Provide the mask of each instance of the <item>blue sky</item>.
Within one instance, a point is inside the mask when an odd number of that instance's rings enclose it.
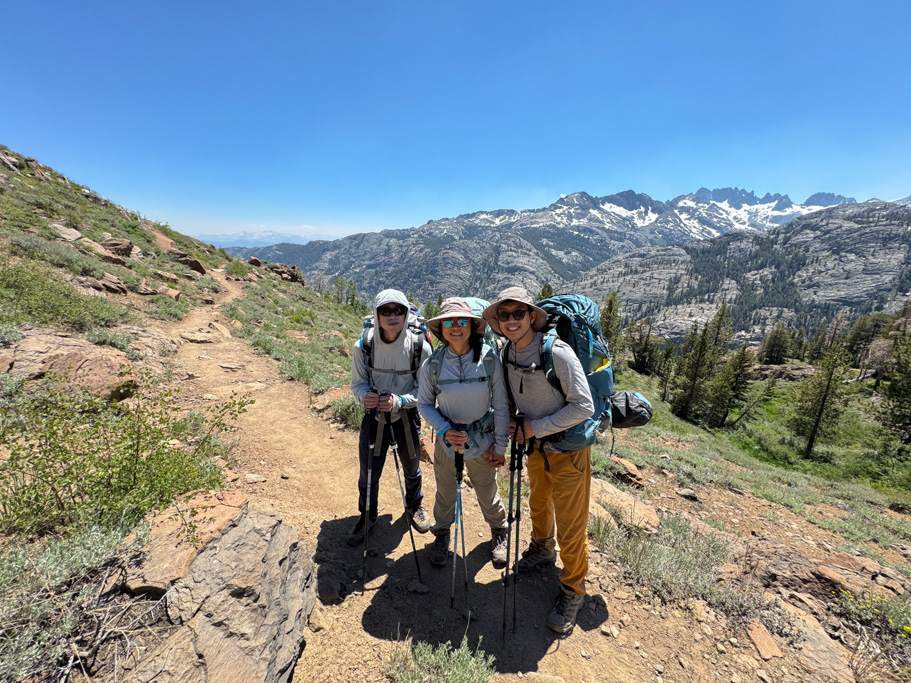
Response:
[[[431,219],[485,209],[539,207],[576,190],[601,195],[632,189],[662,200],[707,186],[787,193],[798,203],[817,190],[888,200],[911,195],[911,51],[907,38],[911,9],[907,2],[588,2],[393,0],[338,2],[118,2],[114,0],[50,0],[3,4],[4,67],[0,87],[0,143],[39,160],[122,205],[193,235],[259,230],[328,235],[419,225]]]

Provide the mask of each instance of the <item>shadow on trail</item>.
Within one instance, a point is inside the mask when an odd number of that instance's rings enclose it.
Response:
[[[435,646],[449,641],[456,648],[466,635],[469,646],[475,648],[481,638],[481,648],[496,659],[494,666],[499,673],[536,671],[542,656],[561,647],[562,638],[545,625],[559,592],[558,571],[555,567],[521,574],[516,588],[517,611],[516,630],[512,632],[513,610],[513,587],[511,579],[507,599],[506,638],[502,636],[504,589],[501,571],[491,570],[489,543],[468,535],[475,547],[468,549],[469,591],[466,597],[463,562],[460,554],[457,563],[454,607],[449,607],[452,579],[452,556],[444,568],[432,567],[429,558],[433,535],[415,536],[424,584],[430,589],[426,594],[409,592],[408,586],[417,576],[409,539],[403,539],[409,550],[390,567],[383,566],[386,577],[381,586],[372,592],[372,599],[362,618],[363,629],[375,637],[387,640],[403,640],[407,635]],[[596,629],[609,618],[606,606],[587,597],[575,627],[588,631]],[[408,532],[403,518],[393,524],[398,539]],[[470,605],[471,619],[465,617]]]

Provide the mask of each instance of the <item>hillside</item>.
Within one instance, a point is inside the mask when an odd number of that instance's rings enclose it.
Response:
[[[227,250],[234,256],[252,256],[296,265],[314,281],[330,281],[336,274],[355,281],[361,291],[372,291],[394,281],[423,301],[472,289],[489,298],[508,285],[520,284],[535,292],[547,281],[555,286],[575,279],[607,259],[647,245],[671,245],[721,235],[737,229],[764,230],[825,207],[810,202],[851,203],[855,200],[822,192],[809,198],[806,205],[794,205],[787,196],[767,194],[763,197],[735,188],[703,190],[664,202],[630,191],[598,198],[579,191],[540,209],[483,211],[432,221],[415,228],[354,235],[330,242],[315,241],[303,246],[284,244],[261,248]]]
[[[599,301],[616,289],[624,307],[624,315],[633,320],[647,317],[655,321],[655,331],[670,338],[681,338],[695,321],[708,320],[723,300],[727,300],[734,326],[744,339],[758,340],[777,322],[808,329],[842,311],[852,316],[883,310],[892,311],[911,294],[911,208],[881,201],[830,208],[796,219],[787,225],[762,233],[740,231],[708,240],[667,247],[648,247],[611,259],[562,288],[568,291],[582,291]]]

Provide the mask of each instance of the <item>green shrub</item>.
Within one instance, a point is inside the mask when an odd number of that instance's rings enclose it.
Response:
[[[387,661],[387,676],[397,683],[484,683],[497,672],[493,669],[494,657],[479,649],[481,644],[474,652],[468,647],[467,638],[463,638],[458,649],[454,649],[449,641],[435,647],[425,642],[416,642],[409,647],[407,643],[400,643]]]
[[[208,278],[200,278],[196,283],[197,286],[201,291],[211,293],[217,293],[223,290],[215,280]]]
[[[0,348],[8,348],[12,346],[21,339],[21,335],[16,325],[4,323],[0,323]]]
[[[694,532],[686,520],[676,515],[663,517],[659,533],[649,536],[636,530],[617,529],[599,517],[592,517],[589,526],[589,534],[595,544],[605,550],[618,564],[626,577],[640,584],[650,587],[656,596],[667,601],[695,597],[703,599],[712,606],[728,614],[745,616],[755,612],[759,599],[739,594],[716,583],[716,570],[728,557],[728,544],[718,537]]]
[[[233,259],[225,266],[225,273],[231,277],[240,278],[246,277],[249,273],[249,269],[244,263],[237,259]]]
[[[115,334],[107,330],[100,329],[88,332],[85,336],[88,341],[99,346],[110,346],[126,352],[131,341],[129,337]]]
[[[330,405],[330,412],[333,418],[342,423],[347,427],[353,429],[359,429],[362,420],[364,416],[364,410],[353,395],[349,395],[334,401]]]
[[[12,541],[0,553],[0,610],[3,620],[0,642],[0,681],[41,680],[64,680],[59,673],[79,666],[72,657],[72,642],[82,634],[96,634],[95,619],[112,616],[106,608],[111,597],[101,598],[106,580],[117,571],[123,571],[134,550],[119,545],[124,533],[121,529],[108,530],[95,527],[81,530],[59,539],[53,538],[42,544]],[[136,612],[147,610],[155,603],[146,601],[135,603]],[[109,607],[126,612],[120,603]]]
[[[209,408],[203,432],[188,430],[186,422],[175,414],[171,391],[153,391],[144,377],[138,383],[136,395],[128,404],[114,404],[85,389],[63,380],[53,380],[41,390],[15,396],[0,417],[0,448],[10,455],[0,466],[0,530],[37,535],[78,523],[110,527],[135,524],[146,513],[169,503],[175,495],[198,488],[218,488],[222,482],[222,471],[211,459],[218,431],[226,429],[250,402],[232,397],[231,401]]]
[[[169,296],[160,294],[152,296],[150,300],[151,307],[147,310],[149,316],[156,319],[178,321],[183,319],[190,310],[190,305],[185,301],[176,301]]]
[[[110,326],[126,319],[130,313],[125,307],[116,305],[101,297],[82,294],[62,280],[57,274],[35,265],[13,264],[0,261],[0,323],[27,323],[61,326],[80,331],[88,330],[100,326]]]

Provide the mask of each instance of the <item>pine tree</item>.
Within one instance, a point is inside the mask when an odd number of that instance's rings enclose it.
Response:
[[[654,363],[653,359],[657,350],[651,334],[651,324],[643,320],[634,323],[627,328],[625,337],[626,347],[632,354],[633,360],[632,368],[637,372],[643,374],[647,373]]]
[[[712,319],[708,324],[710,337],[712,346],[722,355],[727,352],[733,335],[733,328],[731,318],[728,311],[726,302],[722,302],[721,306]]]
[[[821,358],[825,350],[826,328],[824,324],[820,324],[811,340],[808,343],[806,349],[806,361],[810,363],[815,363]]]
[[[814,366],[816,370],[815,374],[801,382],[793,410],[789,418],[789,424],[794,433],[807,439],[803,457],[810,458],[818,440],[825,439],[836,431],[846,404],[846,390],[845,383],[849,370],[850,356],[841,344],[836,344],[826,352]]]
[[[662,400],[667,402],[670,385],[670,380],[672,379],[676,365],[677,357],[677,350],[675,345],[671,342],[667,342],[660,356],[656,373],[661,377],[660,385],[662,394]]]
[[[698,323],[693,323],[691,330],[685,337],[681,354],[676,366],[674,381],[675,393],[672,405],[673,412],[683,419],[690,419],[697,406],[697,398],[705,394],[705,386],[714,374],[717,358],[717,350],[713,347],[709,324],[704,325],[700,333]]]
[[[612,358],[613,371],[615,375],[619,374],[620,370],[624,365],[623,359],[624,351],[622,340],[622,323],[620,313],[620,305],[616,290],[609,295],[601,308],[600,315],[600,324],[603,336],[608,345]]]
[[[762,343],[760,354],[760,358],[762,362],[770,364],[778,365],[784,362],[787,356],[790,340],[786,327],[781,323],[777,323],[764,339]]]
[[[881,390],[884,398],[880,412],[880,421],[900,438],[903,450],[911,450],[911,335],[901,335],[894,338],[892,349],[893,361],[889,368],[890,382]]]
[[[708,425],[713,427],[724,428],[730,411],[739,407],[744,403],[754,374],[753,369],[755,358],[751,350],[747,346],[742,346],[733,353],[723,367],[708,384],[706,402],[708,406],[706,421]]]
[[[554,291],[552,287],[549,283],[545,283],[542,288],[537,298],[537,302],[551,297],[554,295]]]

